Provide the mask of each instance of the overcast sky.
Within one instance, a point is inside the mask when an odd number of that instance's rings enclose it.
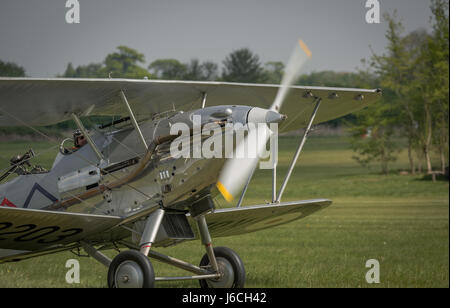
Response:
[[[238,48],[247,47],[259,55],[262,62],[273,61],[287,61],[291,50],[298,38],[302,38],[312,51],[313,57],[305,69],[306,72],[323,70],[352,71],[361,66],[360,60],[371,56],[369,45],[377,53],[382,53],[386,47],[385,32],[388,24],[382,19],[380,24],[369,24],[364,20],[367,10],[365,6],[366,0],[209,0],[160,0],[156,1],[142,0],[80,0],[80,24],[66,24],[66,0],[0,0],[0,60],[12,61],[24,67],[28,76],[37,77],[51,77],[64,72],[68,62],[78,65],[101,61],[119,45],[125,45],[136,49],[145,55],[147,65],[156,59],[175,58],[186,63],[189,59],[209,60],[221,64],[226,55]],[[429,4],[428,0],[380,0],[381,13],[397,10],[407,32],[420,28],[431,29]]]

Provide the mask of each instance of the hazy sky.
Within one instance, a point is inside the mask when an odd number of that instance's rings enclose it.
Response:
[[[365,22],[366,0],[229,0],[162,0],[158,1],[140,0],[80,0],[80,24],[66,24],[66,0],[0,0],[0,60],[13,61],[25,68],[28,76],[37,77],[52,77],[64,71],[68,62],[79,65],[102,61],[108,53],[113,52],[118,45],[126,45],[144,53],[147,65],[156,59],[173,58],[186,62],[193,58],[212,61],[221,64],[226,55],[238,48],[247,47],[259,55],[262,62],[273,61],[287,61],[291,50],[298,38],[302,38],[312,51],[313,57],[305,69],[306,72],[323,70],[352,71],[360,65],[360,58],[367,58],[371,55],[369,44],[376,53],[382,53],[386,45],[385,34],[387,23],[382,19],[380,24],[369,24]],[[429,0],[380,0],[381,13],[397,10],[407,32],[423,27],[430,30],[430,19]]]

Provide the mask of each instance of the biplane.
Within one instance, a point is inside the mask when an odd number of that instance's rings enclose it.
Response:
[[[213,247],[212,238],[258,231],[303,218],[330,205],[332,201],[323,199],[282,202],[282,195],[312,126],[360,110],[379,98],[381,90],[293,86],[300,67],[312,54],[301,41],[289,62],[281,85],[210,82],[116,79],[0,78],[0,126],[29,126],[47,137],[38,127],[72,119],[78,128],[73,137],[62,140],[52,167],[48,170],[31,162],[40,156],[31,150],[12,158],[9,167],[0,174],[0,263],[17,261],[63,251],[83,251],[109,268],[107,282],[109,287],[153,287],[156,281],[197,279],[203,288],[230,287],[245,287],[245,265],[236,252],[226,247]],[[242,142],[235,142],[235,147],[255,148],[259,152],[269,139],[271,133],[268,123],[278,123],[280,132],[305,129],[280,189],[276,189],[276,162],[273,166],[271,202],[242,207],[242,200],[258,162],[258,158],[218,158],[178,157],[171,154],[170,145],[179,136],[170,132],[174,123],[183,123],[191,128],[190,135],[195,135],[192,118],[199,115],[203,126],[214,123],[224,130],[226,123],[240,123],[244,130],[251,123],[264,123],[261,129],[249,130]],[[198,239],[202,242],[206,251],[198,266],[164,254],[154,249]],[[188,271],[185,277],[156,277],[150,258]],[[93,115],[111,117],[110,122],[87,129],[80,118]],[[213,198],[221,194],[228,200],[240,196],[236,207],[217,208]],[[114,248],[123,249],[112,260],[102,251]],[[250,138],[254,131],[259,136],[257,145]]]

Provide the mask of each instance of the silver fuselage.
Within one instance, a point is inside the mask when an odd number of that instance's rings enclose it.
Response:
[[[188,210],[192,204],[206,196],[213,196],[217,193],[214,186],[225,161],[225,158],[210,158],[196,157],[192,153],[198,142],[211,137],[204,135],[193,137],[200,132],[194,132],[192,119],[194,115],[201,116],[201,126],[210,123],[241,123],[245,125],[250,107],[242,106],[216,106],[183,113],[178,112],[168,116],[140,121],[139,127],[148,145],[155,145],[152,149],[145,147],[139,140],[138,132],[127,121],[120,127],[110,127],[91,131],[90,135],[97,148],[101,151],[104,159],[99,159],[90,144],[86,144],[72,153],[68,154],[58,153],[51,169],[47,173],[31,174],[23,174],[0,186],[0,198],[5,198],[18,207],[120,216],[125,217],[149,207],[160,205],[170,209]],[[190,141],[190,155],[186,157],[175,157],[170,153],[170,143],[178,136],[171,134],[170,128],[176,123],[184,123],[191,128]],[[223,138],[225,133],[223,128],[221,135],[214,138]]]

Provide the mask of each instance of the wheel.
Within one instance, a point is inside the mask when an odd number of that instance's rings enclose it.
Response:
[[[245,283],[245,269],[242,261],[238,254],[231,249],[226,247],[217,247],[213,248],[216,259],[219,267],[219,271],[222,275],[222,277],[215,279],[207,279],[199,280],[200,286],[203,288],[243,288]],[[206,267],[210,265],[209,257],[206,253],[202,258],[200,263],[200,267]]]
[[[128,250],[120,253],[113,259],[109,267],[108,274],[108,287],[113,288],[153,288],[154,286],[155,276],[153,268],[149,258],[140,252],[135,250]]]

